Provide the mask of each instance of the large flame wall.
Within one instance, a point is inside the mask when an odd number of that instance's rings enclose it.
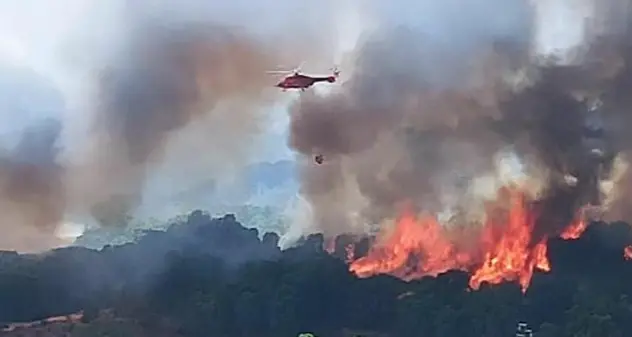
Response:
[[[405,212],[399,216],[393,228],[385,228],[378,236],[366,256],[354,259],[351,248],[347,247],[347,256],[350,270],[360,277],[367,277],[378,274],[389,274],[407,280],[417,279],[426,276],[435,276],[446,271],[456,269],[469,271],[471,275],[469,284],[472,289],[478,289],[483,282],[495,284],[505,281],[519,282],[524,292],[528,288],[535,270],[546,272],[552,270],[547,255],[547,237],[534,238],[533,228],[538,216],[538,210],[521,189],[514,187],[503,187],[498,192],[496,199],[488,204],[485,220],[477,226],[460,226],[456,224],[442,224],[435,215],[427,214],[416,215],[411,212]],[[579,211],[573,222],[567,225],[563,231],[555,234],[565,240],[578,239],[587,227],[583,211]],[[627,247],[624,253],[626,257],[632,258],[632,247]]]

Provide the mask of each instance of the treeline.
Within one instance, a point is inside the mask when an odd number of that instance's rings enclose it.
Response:
[[[212,220],[195,211],[186,223],[164,232],[146,236],[136,244],[104,249],[100,252],[76,248],[58,250],[45,256],[18,256],[4,253],[0,270],[0,319],[4,321],[28,320],[85,309],[85,320],[93,319],[100,309],[110,308],[120,317],[132,319],[147,326],[174,325],[182,336],[295,336],[300,332],[312,332],[318,336],[339,336],[343,330],[384,333],[397,337],[438,336],[506,337],[513,336],[518,321],[528,321],[539,337],[594,336],[629,336],[632,329],[632,303],[632,263],[625,260],[621,252],[631,236],[628,224],[592,224],[579,241],[552,240],[549,244],[549,256],[553,269],[551,273],[535,275],[531,286],[524,296],[517,284],[485,285],[478,291],[468,290],[468,274],[457,271],[408,283],[386,275],[359,280],[350,273],[343,260],[324,251],[322,235],[311,236],[295,248],[280,252],[276,246],[278,236],[270,234],[260,240],[256,231],[243,228],[233,217]]]
[[[142,237],[148,232],[155,230],[164,230],[171,226],[187,222],[187,214],[175,217],[169,221],[163,221],[156,219],[141,220],[130,218],[125,226],[107,227],[95,227],[89,228],[80,236],[74,241],[73,246],[85,247],[95,249],[100,249],[107,245],[118,245],[135,242]],[[271,206],[262,206],[247,204],[246,205],[232,206],[228,205],[222,206],[218,206],[214,214],[219,217],[223,214],[233,214],[245,225],[249,228],[257,228],[259,231],[277,233],[281,235],[287,232],[289,224],[289,219],[283,214],[283,210],[279,208]]]

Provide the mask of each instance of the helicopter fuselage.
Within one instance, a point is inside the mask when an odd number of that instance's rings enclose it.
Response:
[[[318,82],[327,82],[332,83],[336,81],[336,76],[315,77],[299,74],[295,74],[285,78],[275,86],[284,89],[299,89],[303,90],[308,88]]]

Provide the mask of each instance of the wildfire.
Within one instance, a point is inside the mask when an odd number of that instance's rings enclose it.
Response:
[[[484,240],[491,243],[485,255],[485,259],[481,267],[474,272],[470,280],[470,287],[477,290],[482,282],[499,283],[505,280],[517,280],[525,292],[532,277],[535,268],[545,271],[551,270],[546,254],[546,239],[541,240],[535,247],[529,247],[533,227],[535,219],[529,210],[521,193],[513,192],[510,199],[510,207],[506,221],[506,225],[500,228],[502,229],[498,239]],[[485,228],[484,235],[489,237],[491,229],[500,227],[489,224]]]
[[[577,216],[573,223],[570,224],[560,235],[561,238],[565,240],[574,240],[579,238],[587,228],[587,222],[583,214],[583,210],[581,210],[579,216]]]
[[[350,264],[350,270],[360,277],[366,277],[377,274],[389,274],[408,280],[425,276],[435,276],[446,271],[455,269],[466,270],[472,272],[469,284],[471,288],[477,290],[483,282],[495,284],[505,281],[516,281],[521,285],[523,292],[527,290],[535,270],[546,272],[550,271],[551,267],[547,257],[547,238],[533,238],[532,234],[535,221],[535,217],[524,194],[515,189],[505,188],[499,191],[498,202],[492,204],[488,211],[487,218],[478,230],[477,235],[472,238],[479,243],[473,248],[460,243],[454,238],[459,236],[452,227],[442,226],[436,217],[428,215],[416,216],[407,212],[399,218],[391,232],[384,232],[378,237],[377,244],[372,247],[367,256],[357,259]],[[561,235],[564,239],[578,238],[587,227],[583,217],[579,217]],[[632,246],[629,255],[632,257]],[[538,243],[533,245],[534,239]]]
[[[377,245],[372,248],[368,256],[355,260],[350,266],[350,270],[360,277],[367,277],[375,274],[388,273],[404,279],[412,279],[428,275],[434,276],[451,269],[462,269],[470,263],[470,256],[460,253],[456,248],[446,237],[445,230],[434,217],[426,216],[418,218],[411,214],[406,214],[398,220],[393,233],[384,239],[383,243]]]

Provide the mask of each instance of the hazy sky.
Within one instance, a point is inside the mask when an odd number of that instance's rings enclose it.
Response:
[[[267,32],[284,32],[287,37],[294,24],[306,25],[314,32],[322,25],[321,33],[334,42],[330,58],[335,62],[340,62],[341,49],[351,49],[361,32],[377,22],[416,26],[439,37],[448,31],[458,29],[458,22],[446,22],[438,12],[458,12],[462,6],[460,1],[366,1],[362,7],[358,6],[359,1],[322,1],[317,5],[297,1],[277,0],[261,2],[248,0],[218,1],[187,0],[178,2],[179,6],[173,6],[174,1],[158,1],[158,9],[180,10],[189,13],[198,12],[200,16],[237,25],[246,25],[263,34]],[[95,39],[107,40],[113,36],[111,30],[116,29],[116,21],[120,19],[120,9],[125,1],[69,0],[44,1],[32,0],[0,0],[0,64],[28,68],[38,73],[65,95],[71,95],[82,79],[73,66],[81,57],[82,50],[76,46],[90,48],[87,44],[77,41]],[[584,0],[570,7],[564,0],[538,0],[538,5],[542,27],[539,31],[539,39],[543,50],[566,47],[581,39],[581,17],[586,11],[588,1]],[[24,116],[0,110],[0,133],[23,127],[29,118],[36,118],[40,115],[63,113],[47,107],[30,106]],[[277,150],[287,157],[278,140],[284,132],[284,113],[281,105],[278,110],[271,113],[276,116],[274,124],[270,129],[272,147],[263,157],[269,158]],[[509,4],[496,8],[499,14],[495,17],[495,26],[511,25],[512,14],[506,12],[513,7]],[[481,13],[468,12],[468,15],[489,15],[487,6],[480,6]],[[69,117],[74,120],[82,117],[75,114]],[[41,82],[33,86],[44,87]],[[491,1],[477,0],[482,4]],[[108,43],[96,43],[102,47]]]

